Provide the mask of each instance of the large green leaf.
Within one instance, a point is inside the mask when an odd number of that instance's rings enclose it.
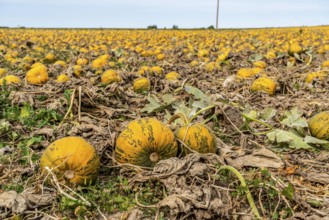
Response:
[[[281,144],[285,144],[289,146],[289,148],[298,149],[306,149],[310,150],[314,148],[313,147],[306,143],[303,139],[303,138],[291,132],[278,129],[275,130],[267,134],[267,136],[271,142]]]

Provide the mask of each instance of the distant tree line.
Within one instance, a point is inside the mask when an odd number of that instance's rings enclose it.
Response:
[[[212,25],[206,28],[205,27],[197,28],[195,29],[207,29],[212,30],[216,28]],[[157,25],[150,25],[146,27],[148,28],[146,29],[158,29]],[[178,25],[174,25],[173,24],[172,29],[176,30],[179,29]],[[167,29],[165,26],[164,29]]]

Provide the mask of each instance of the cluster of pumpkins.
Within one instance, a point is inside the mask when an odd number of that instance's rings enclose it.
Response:
[[[206,153],[216,153],[216,144],[215,137],[210,129],[201,123],[187,124],[185,126],[178,128],[174,134],[169,127],[158,120],[153,118],[142,118],[130,122],[125,129],[121,132],[116,141],[116,145],[114,155],[115,160],[122,164],[130,164],[143,167],[152,167],[161,160],[167,159],[173,157],[177,157],[178,153],[185,155],[191,152]],[[100,167],[100,159],[94,147],[81,137],[64,137],[50,144],[43,153],[40,163],[42,172],[46,172],[46,167],[53,170],[59,179],[66,180],[69,184],[86,185],[93,183],[97,178]],[[313,116],[308,122],[311,134],[315,137],[320,139],[329,140],[329,111],[324,111]]]
[[[158,120],[153,118],[142,118],[130,122],[125,129],[121,132],[116,141],[116,145],[114,155],[116,161],[123,164],[131,164],[143,167],[152,167],[161,160],[173,157],[177,157],[179,153],[184,155],[192,151],[203,153],[216,153],[216,145],[215,138],[210,129],[203,124],[197,123],[183,126],[176,130],[175,135],[169,127]],[[50,144],[43,153],[40,163],[43,172],[46,172],[45,167],[49,167],[60,179],[64,179],[73,184],[88,184],[92,182],[96,179],[100,166],[100,160],[94,148],[86,141],[80,137],[64,137]],[[182,147],[182,151],[179,152],[179,143]]]

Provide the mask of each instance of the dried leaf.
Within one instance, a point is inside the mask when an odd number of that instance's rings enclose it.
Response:
[[[16,191],[9,191],[5,192],[4,191],[1,195],[0,193],[0,207],[6,208],[12,210],[13,213],[23,213],[27,208],[27,204],[25,198],[17,193]]]

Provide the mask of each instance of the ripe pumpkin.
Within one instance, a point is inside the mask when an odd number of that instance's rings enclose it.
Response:
[[[243,79],[250,78],[257,74],[254,70],[253,68],[243,68],[239,69],[237,73],[237,77],[240,79]]]
[[[43,84],[47,82],[48,81],[48,77],[47,68],[45,66],[41,65],[37,65],[37,66],[32,68],[32,69],[27,72],[26,77],[26,81],[30,84],[36,85],[41,84]]]
[[[295,42],[291,44],[290,45],[288,49],[288,54],[292,56],[296,53],[296,54],[300,54],[303,50],[303,49],[298,42]]]
[[[164,70],[159,66],[154,66],[150,68],[150,73],[154,74],[155,75],[162,75]]]
[[[175,133],[176,137],[180,140],[191,149],[200,153],[215,153],[216,151],[216,144],[214,136],[210,130],[210,129],[205,126],[205,125],[198,123],[188,126],[184,126],[178,129]],[[182,147],[185,154],[187,154],[189,151],[186,147]]]
[[[329,111],[326,111],[319,113],[312,117],[308,122],[309,128],[312,135],[313,136],[319,139],[329,140]]]
[[[108,70],[104,72],[101,77],[101,82],[104,84],[109,85],[107,84],[112,84],[112,83],[121,81],[121,79],[119,75],[113,70]]]
[[[139,92],[148,91],[150,87],[150,82],[147,78],[143,77],[140,78],[136,79],[135,79],[133,83],[133,88],[135,92]]]
[[[135,120],[129,123],[127,127],[120,134],[116,142],[115,155],[116,160],[120,163],[129,163],[135,165],[146,167],[153,167],[158,161],[169,158],[177,156],[177,144],[173,132],[166,126],[161,122],[156,119],[152,118],[143,118],[141,119]]]
[[[308,83],[312,83],[314,79],[319,79],[321,81],[325,80],[325,79],[327,75],[325,72],[310,72],[312,73],[308,73],[305,78],[305,82]]]
[[[49,145],[43,153],[40,161],[40,165],[43,173],[47,173],[44,167],[49,167],[56,175],[59,180],[66,180],[68,183],[82,185],[86,185],[95,181],[98,175],[99,170],[100,166],[100,160],[95,148],[82,138],[78,137],[70,136],[72,137],[65,137],[57,140]]]
[[[60,74],[57,78],[56,82],[59,83],[64,83],[70,80],[70,78],[65,74]]]
[[[0,77],[5,75],[7,72],[8,71],[4,68],[0,68]]]
[[[12,75],[7,75],[7,76],[0,78],[0,87],[4,82],[5,80],[6,84],[20,84],[21,82],[20,78],[16,76]]]
[[[170,72],[166,74],[165,77],[167,80],[172,81],[179,80],[177,79],[181,78],[181,75],[179,73],[175,72]]]
[[[261,77],[257,79],[252,83],[251,90],[253,92],[260,91],[268,93],[269,95],[273,95],[274,94],[276,89],[276,85],[275,81],[267,77]]]
[[[264,61],[255,61],[254,63],[253,61],[253,66],[256,67],[263,69],[264,69],[268,66],[267,65]]]

